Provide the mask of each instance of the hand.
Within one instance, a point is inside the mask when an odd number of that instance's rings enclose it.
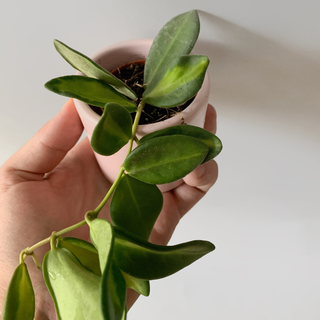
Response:
[[[69,100],[59,113],[51,120],[25,145],[0,168],[0,271],[0,310],[2,310],[6,291],[13,272],[19,263],[19,254],[25,248],[34,244],[51,235],[52,231],[58,231],[83,220],[85,212],[94,209],[101,201],[112,184],[103,176],[98,166],[87,138],[76,144],[83,131],[83,127],[73,104],[73,100]],[[198,202],[215,182],[218,172],[216,163],[212,160],[194,171],[184,178],[184,183],[175,189],[164,193],[164,207],[156,223],[150,238],[151,242],[159,244],[167,244],[178,222],[190,208]],[[26,261],[36,296],[36,312],[35,319],[56,319],[53,302],[46,287],[41,273],[36,268],[31,259],[27,257]],[[215,112],[212,106],[208,107],[205,129],[215,133]],[[89,240],[89,228],[81,227],[67,235]],[[40,261],[49,249],[49,244],[36,250],[35,254]],[[137,296],[133,291],[129,290],[128,295],[128,307],[132,305]],[[98,217],[109,219],[108,205],[107,204]]]

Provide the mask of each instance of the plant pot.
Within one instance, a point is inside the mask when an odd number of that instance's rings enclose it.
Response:
[[[164,128],[181,124],[183,122],[187,124],[198,126],[203,128],[208,101],[210,88],[210,83],[208,74],[206,74],[203,84],[192,103],[182,112],[169,119],[157,123],[138,126],[137,133],[138,138],[150,133]],[[131,40],[118,43],[107,47],[90,57],[96,62],[109,71],[111,71],[129,62],[146,58],[152,43],[151,39],[143,39],[139,40]],[[127,153],[127,146],[125,146],[115,154],[111,156],[102,156],[95,153],[96,158],[101,169],[105,176],[112,182],[116,179],[119,169],[125,158]],[[94,128],[99,120],[100,116],[91,109],[87,103],[74,99],[75,105],[90,141]],[[179,180],[172,183],[159,186],[160,190],[164,192],[172,189],[181,184],[183,180]]]

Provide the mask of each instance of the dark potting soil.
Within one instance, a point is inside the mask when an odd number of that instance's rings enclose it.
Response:
[[[113,74],[122,81],[126,83],[136,94],[138,98],[137,103],[139,103],[142,97],[143,91],[144,93],[143,82],[144,66],[145,60],[139,60],[125,65],[112,71]],[[193,98],[188,101],[182,105],[170,108],[160,108],[145,104],[139,123],[140,125],[145,124],[149,124],[154,123],[165,120],[174,116],[182,111],[190,105],[194,98]],[[94,111],[100,115],[102,114],[102,110],[98,107],[90,106]],[[131,113],[133,121],[135,117],[135,113]],[[183,123],[183,118],[181,122]]]

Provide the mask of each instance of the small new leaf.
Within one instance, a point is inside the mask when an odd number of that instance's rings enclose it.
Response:
[[[35,312],[35,298],[33,289],[29,274],[25,263],[21,263],[16,269],[14,273],[10,282],[9,287],[7,291],[2,318],[4,320],[33,320]]]
[[[88,57],[77,51],[71,48],[58,40],[54,40],[54,45],[56,49],[67,62],[76,69],[83,73],[89,77],[98,79],[113,87],[119,92],[125,95],[133,100],[137,100],[136,94],[124,83],[116,77],[111,73],[104,69],[99,65]]]
[[[93,132],[91,142],[92,149],[96,152],[102,155],[108,156],[114,154],[124,146],[128,142],[131,137],[132,133],[132,119],[130,113],[124,108],[117,104],[113,103],[108,103],[105,107],[102,115],[100,119]]]
[[[144,102],[154,106],[167,108],[182,104],[193,97],[201,88],[209,62],[209,60],[206,56],[192,55],[190,56],[181,56],[174,60],[166,69],[162,69],[159,73],[157,73],[143,94]]]
[[[165,136],[152,139],[140,145],[129,154],[124,163],[124,167],[128,174],[133,177],[144,182],[152,184],[162,184],[172,182],[181,179],[196,168],[205,158],[209,150],[205,143],[192,137],[180,135],[173,135],[169,136]]]
[[[157,186],[148,184],[133,178],[128,175],[124,175],[121,179],[113,195],[110,207],[110,211],[113,224],[130,232],[148,241],[149,237],[155,222],[162,208],[163,202],[163,196]]]
[[[130,112],[134,112],[136,109],[136,105],[114,89],[110,86],[99,80],[82,76],[72,75],[74,76],[65,76],[53,79],[49,81],[45,84],[45,88],[51,91],[60,95],[75,98],[91,105],[103,108],[107,103],[112,102],[116,103],[126,108]]]

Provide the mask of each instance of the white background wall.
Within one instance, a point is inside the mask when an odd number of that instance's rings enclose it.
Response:
[[[202,29],[196,51],[209,56],[211,61],[210,72],[212,83],[211,102],[218,111],[218,135],[223,141],[224,149],[217,159],[220,170],[219,180],[202,202],[197,205],[180,224],[171,244],[194,239],[207,239],[216,244],[217,250],[176,275],[164,280],[152,282],[150,298],[141,298],[127,317],[132,320],[194,319],[245,320],[283,320],[320,319],[319,299],[320,295],[320,212],[319,208],[320,108],[320,2],[316,0],[237,0],[163,0],[159,1],[71,0],[31,1],[8,1],[1,4],[0,17],[0,97],[0,164],[18,149],[48,120],[59,111],[66,99],[44,90],[43,85],[50,78],[75,73],[54,50],[52,41],[55,37],[88,55],[109,44],[128,39],[153,37],[164,23],[177,14],[193,9],[200,10]]]

